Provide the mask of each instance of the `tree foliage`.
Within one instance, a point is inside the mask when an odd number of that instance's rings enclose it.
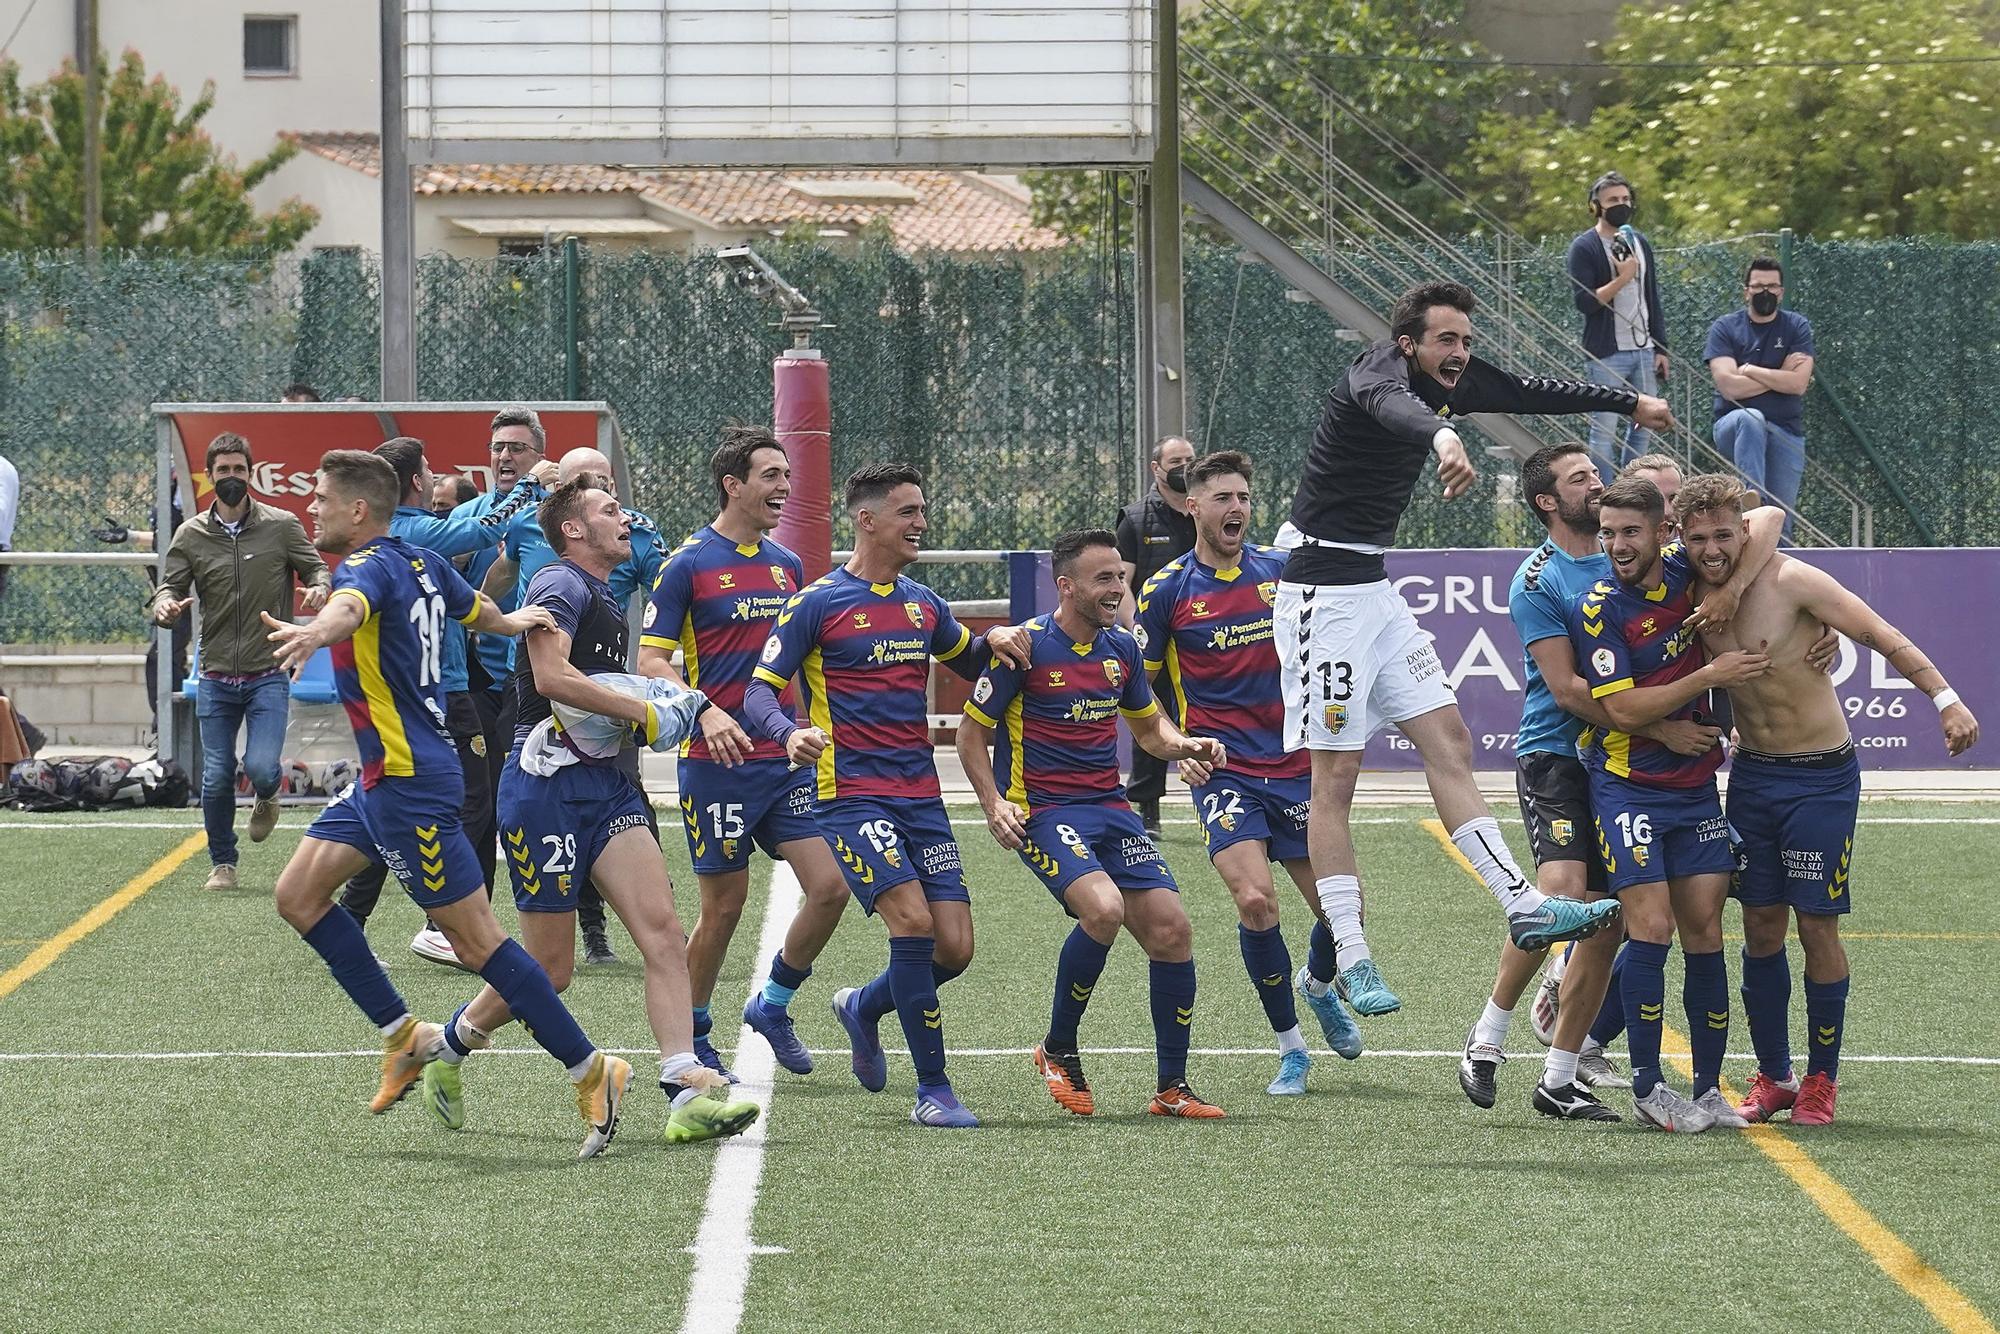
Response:
[[[1660,67],[1614,70],[1587,124],[1565,126],[1552,117],[1486,116],[1461,172],[1494,210],[1530,234],[1557,234],[1587,226],[1584,189],[1602,171],[1616,167],[1634,181],[1645,226],[1695,240],[1786,228],[1826,238],[1940,234],[1964,239],[2000,232],[2000,93],[1994,92],[1997,50],[1984,34],[1993,6],[1953,0],[1854,0],[1834,11],[1818,0],[1686,0],[1657,7],[1628,6],[1603,54],[1609,62]],[[1799,67],[1798,62],[1838,62],[1824,67]]]
[[[183,110],[180,93],[157,75],[148,79],[140,56],[130,49],[102,79],[101,175],[101,242],[106,248],[197,255],[252,249],[279,251],[293,247],[318,221],[318,212],[294,198],[267,214],[257,212],[247,193],[297,152],[297,145],[284,141],[243,169],[221,153],[199,124],[214,105],[214,84],[205,84],[199,97]],[[46,83],[23,87],[17,63],[0,65],[0,247],[23,250],[79,248],[84,241],[84,79],[71,61]]]
[[[1518,72],[1425,61],[1426,57],[1458,61],[1488,59],[1491,53],[1462,35],[1463,0],[1234,0],[1233,13],[1213,4],[1186,16],[1181,24],[1184,123],[1183,160],[1206,174],[1217,159],[1258,182],[1260,194],[1318,200],[1324,193],[1316,162],[1326,147],[1381,191],[1420,215],[1433,216],[1443,199],[1416,170],[1374,136],[1363,120],[1387,129],[1428,162],[1443,168],[1456,158],[1482,115],[1498,105],[1534,111],[1541,105],[1539,88]],[[1102,218],[1104,193],[1091,172],[1031,173],[1037,221],[1073,235],[1090,234]],[[1340,110],[1339,98],[1352,105],[1362,120]]]

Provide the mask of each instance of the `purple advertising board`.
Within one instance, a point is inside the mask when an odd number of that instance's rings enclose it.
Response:
[[[1512,769],[1514,736],[1521,718],[1524,653],[1507,611],[1508,588],[1526,552],[1509,550],[1395,551],[1388,556],[1389,576],[1424,628],[1431,632],[1472,737],[1476,769]],[[2000,549],[1806,550],[1791,553],[1828,572],[1919,645],[1988,726],[2000,717]],[[1844,641],[1834,679],[1865,769],[2000,768],[2000,740],[1985,740],[1957,759],[1947,756],[1933,705],[1876,652]],[[1420,768],[1419,755],[1401,734],[1391,729],[1370,740],[1364,765],[1376,769]]]

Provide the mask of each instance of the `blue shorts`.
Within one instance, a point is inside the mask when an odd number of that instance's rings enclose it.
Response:
[[[781,844],[820,836],[812,813],[816,777],[811,767],[792,770],[784,758],[772,757],[729,768],[711,761],[681,758],[678,768],[679,799],[693,869],[698,875],[731,872],[747,868],[753,843],[774,859]]]
[[[328,804],[307,830],[306,837],[352,846],[394,874],[414,902],[424,909],[444,906],[485,890],[484,876],[474,852],[463,831],[459,809],[464,793],[453,799],[424,779],[385,776],[370,790],[357,781]]]
[[[1201,821],[1203,837],[1211,858],[1235,844],[1251,840],[1264,840],[1270,861],[1279,862],[1307,857],[1306,831],[1310,804],[1310,777],[1260,778],[1223,772],[1192,791],[1196,811]]]
[[[1839,914],[1850,911],[1849,871],[1861,786],[1858,758],[1851,743],[1835,751],[1775,758],[1739,748],[1734,759],[1728,797],[1729,822],[1740,840],[1741,863],[1734,895],[1746,906],[1789,906],[1802,913]]]
[[[834,853],[852,894],[867,914],[871,914],[878,894],[913,880],[919,882],[927,902],[969,902],[959,846],[940,797],[906,799],[855,797],[820,803],[814,809],[819,832]]]
[[[545,778],[523,772],[516,756],[510,756],[502,771],[496,809],[498,827],[512,879],[516,906],[520,912],[572,913],[597,856],[613,837],[631,828],[651,829],[650,808],[645,796],[626,775],[607,765],[572,764]]]
[[[1069,885],[1090,872],[1104,872],[1119,891],[1178,890],[1175,880],[1136,812],[1122,801],[1114,804],[1068,804],[1037,809],[1028,816],[1026,843],[1018,854],[1060,904]]]
[[[1708,874],[1730,874],[1735,868],[1735,856],[1714,780],[1692,789],[1669,789],[1630,782],[1594,769],[1590,769],[1590,801],[1609,894],[1615,895],[1630,887]]]

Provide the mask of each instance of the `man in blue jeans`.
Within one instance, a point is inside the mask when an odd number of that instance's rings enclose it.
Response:
[[[1748,487],[1768,503],[1782,506],[1785,512],[1784,534],[1791,535],[1805,462],[1803,397],[1810,383],[1815,360],[1812,326],[1802,314],[1780,308],[1783,297],[1783,272],[1777,259],[1760,255],[1747,265],[1744,295],[1746,308],[1724,315],[1711,324],[1704,353],[1714,381],[1714,439],[1717,450],[1732,461]]]
[[[1589,382],[1631,389],[1642,395],[1654,395],[1667,378],[1666,328],[1660,299],[1654,253],[1647,238],[1629,224],[1637,202],[1632,186],[1620,173],[1611,170],[1594,182],[1588,197],[1595,225],[1577,236],[1570,245],[1566,261],[1574,303],[1584,318],[1581,344],[1590,359],[1585,371]],[[1591,413],[1588,445],[1606,485],[1612,483],[1619,468],[1650,449],[1650,433],[1632,420],[1610,413]]]
[[[240,758],[256,798],[248,829],[253,842],[262,842],[276,825],[280,758],[289,712],[289,681],[273,657],[260,613],[288,622],[293,619],[294,579],[305,586],[303,608],[314,612],[324,605],[330,586],[330,574],[295,515],[250,497],[254,461],[249,442],[236,433],[221,433],[208,445],[204,464],[215,502],[177,528],[166,554],[164,580],[149,604],[150,617],[160,626],[173,627],[198,599],[201,610],[197,711],[203,755],[201,798],[212,866],[206,889],[236,889],[238,852],[234,826],[239,733],[248,733]]]

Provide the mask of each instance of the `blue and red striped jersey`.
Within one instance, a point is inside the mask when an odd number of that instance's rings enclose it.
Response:
[[[900,574],[892,583],[872,584],[844,569],[836,569],[795,595],[778,616],[752,676],[778,690],[798,678],[809,724],[822,730],[831,741],[817,762],[817,796],[822,800],[859,796],[914,798],[940,795],[928,720],[929,660],[948,661],[966,652],[973,639],[936,592]]]
[[[705,525],[670,554],[652,590],[642,626],[641,646],[682,652],[685,681],[749,729],[742,698],[776,618],[803,583],[801,562],[793,552],[768,538],[751,545],[737,544]],[[753,758],[783,757],[785,747],[753,731]],[[681,746],[681,756],[704,760],[711,758],[707,745],[698,732]],[[779,694],[782,707],[796,716],[796,694],[788,684]]]
[[[1158,710],[1146,677],[1138,644],[1131,632],[1115,627],[1099,631],[1089,643],[1077,643],[1050,615],[1029,620],[1031,662],[1025,671],[993,658],[980,677],[963,712],[996,732],[995,777],[1004,797],[1032,811],[1054,805],[1117,802],[1124,799],[1117,749],[1119,715],[1142,719]]]
[[[1277,548],[1245,544],[1237,566],[1223,571],[1206,566],[1191,551],[1168,563],[1144,584],[1137,603],[1136,629],[1148,673],[1162,673],[1171,714],[1184,732],[1221,740],[1227,748],[1229,771],[1257,777],[1297,777],[1309,774],[1310,756],[1305,750],[1287,753],[1283,745],[1283,703],[1271,610],[1289,553]]]
[[[1662,550],[1663,583],[1656,590],[1630,589],[1614,579],[1597,581],[1570,611],[1570,635],[1581,675],[1596,699],[1629,689],[1667,685],[1699,670],[1704,661],[1698,634],[1684,623],[1694,608],[1694,571],[1678,541]],[[1661,742],[1612,729],[1586,728],[1578,742],[1578,752],[1585,765],[1634,782],[1669,788],[1695,788],[1711,781],[1723,759],[1722,747],[1713,747],[1699,756],[1681,756]],[[1668,716],[1709,722],[1717,711],[1706,693]]]
[[[331,647],[338,696],[354,729],[362,766],[363,788],[373,788],[383,776],[409,777],[421,772],[456,791],[463,781],[456,748],[446,728],[443,670],[448,618],[469,623],[477,614],[477,595],[447,559],[390,535],[368,542],[345,557],[333,575],[331,597],[349,597],[361,602],[366,617],[350,638]]]

